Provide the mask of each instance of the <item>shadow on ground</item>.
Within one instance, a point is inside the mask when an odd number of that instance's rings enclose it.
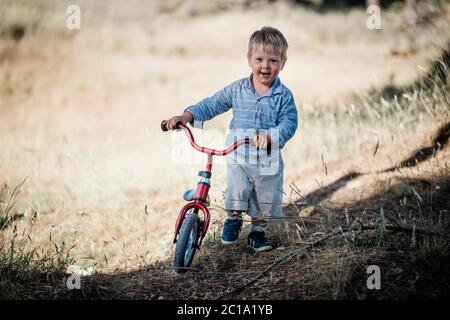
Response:
[[[406,167],[406,168],[415,166],[420,163],[434,156],[438,151],[446,146],[449,141],[450,135],[450,121],[440,127],[436,135],[433,139],[431,145],[421,148],[413,152],[411,156],[401,162],[397,165],[380,172],[389,172],[397,170]]]

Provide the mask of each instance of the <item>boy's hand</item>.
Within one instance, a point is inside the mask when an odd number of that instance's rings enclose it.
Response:
[[[271,139],[269,134],[267,132],[263,132],[255,135],[253,141],[253,143],[257,150],[258,149],[267,149],[268,145],[271,143]]]
[[[167,129],[171,130],[175,130],[178,129],[176,125],[180,122],[186,125],[186,123],[191,122],[193,121],[193,117],[191,113],[189,112],[184,112],[183,114],[179,116],[175,116],[171,118],[166,121],[166,125]]]

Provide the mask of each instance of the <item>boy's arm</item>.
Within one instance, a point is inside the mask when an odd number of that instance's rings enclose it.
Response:
[[[200,127],[203,127],[203,122],[211,119],[218,115],[227,111],[232,107],[232,87],[233,86],[229,85],[212,96],[206,98],[202,100],[198,103],[185,109],[184,112],[188,112],[192,114],[193,120],[191,123],[195,121],[195,124],[200,124]]]
[[[290,92],[287,98],[283,103],[280,109],[280,113],[277,126],[268,130],[269,132],[272,143],[276,143],[278,138],[278,146],[280,149],[283,148],[287,141],[291,139],[297,129],[298,125],[298,115],[296,107],[293,96]]]

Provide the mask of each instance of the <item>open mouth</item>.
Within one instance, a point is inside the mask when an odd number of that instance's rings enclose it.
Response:
[[[265,78],[270,77],[271,73],[269,72],[260,72],[261,75]]]

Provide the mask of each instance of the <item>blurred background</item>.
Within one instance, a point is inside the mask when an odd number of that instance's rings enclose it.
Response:
[[[268,24],[282,31],[289,43],[288,60],[279,78],[294,94],[299,113],[299,130],[284,150],[286,184],[295,178],[301,183],[301,174],[347,155],[359,154],[364,146],[395,142],[425,130],[448,111],[448,96],[440,92],[433,95],[422,95],[420,90],[400,91],[426,75],[433,62],[447,45],[450,34],[450,6],[448,1],[368,1],[347,0],[288,1],[228,0],[224,1],[158,0],[94,0],[61,1],[43,0],[0,0],[0,206],[3,219],[1,240],[4,247],[18,236],[18,246],[50,250],[64,246],[82,267],[93,266],[102,271],[133,268],[166,258],[172,252],[171,241],[183,190],[196,186],[198,170],[203,167],[204,157],[193,159],[183,132],[163,134],[159,122],[183,111],[185,107],[213,94],[231,82],[251,74],[246,59],[248,38],[252,32]],[[221,148],[231,115],[225,114],[207,123],[203,131],[193,130],[201,145]],[[214,220],[223,220],[222,202],[225,185],[225,166],[217,164],[213,177],[212,199]],[[368,4],[380,4],[381,29],[368,29]],[[80,29],[69,29],[66,24],[71,15],[66,9],[72,4],[80,8]]]

